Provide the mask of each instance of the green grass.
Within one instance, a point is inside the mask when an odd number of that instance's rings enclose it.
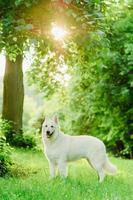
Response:
[[[97,176],[94,170],[90,168],[86,161],[80,161],[69,164],[69,177],[64,180],[58,177],[53,180],[49,180],[49,173],[47,161],[44,157],[43,153],[25,150],[14,150],[13,157],[14,161],[17,163],[18,167],[14,169],[13,173],[15,173],[13,177],[0,178],[0,200],[133,200],[133,160],[125,160],[118,158],[111,158],[114,164],[116,164],[119,170],[117,175],[113,177],[111,176],[106,177],[104,182],[101,185],[98,181]]]

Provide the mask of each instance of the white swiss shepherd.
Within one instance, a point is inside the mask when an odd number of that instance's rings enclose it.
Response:
[[[57,117],[53,117],[53,119],[47,118],[45,120],[42,127],[42,137],[44,146],[45,154],[48,160],[50,169],[50,174],[51,178],[54,178],[56,174],[56,166],[58,165],[59,172],[62,177],[67,177],[67,162],[77,160],[83,158],[85,158],[90,164],[97,172],[99,177],[99,181],[102,182],[104,179],[106,173],[112,174],[116,174],[117,169],[109,160],[107,156],[105,146],[103,142],[97,138],[96,137],[83,135],[84,136],[73,136],[67,135],[63,133],[60,131]]]

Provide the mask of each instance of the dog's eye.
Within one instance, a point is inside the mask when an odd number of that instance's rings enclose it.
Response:
[[[53,128],[53,126],[50,127]]]
[[[47,125],[44,126],[47,127]]]

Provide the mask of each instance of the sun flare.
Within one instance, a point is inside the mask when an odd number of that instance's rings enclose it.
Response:
[[[67,31],[62,27],[55,25],[53,25],[51,32],[55,39],[58,40],[63,40],[67,33]]]

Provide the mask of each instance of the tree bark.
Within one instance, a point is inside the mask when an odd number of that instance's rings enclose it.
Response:
[[[3,119],[5,119],[11,121],[13,125],[13,131],[17,134],[21,132],[22,132],[22,120],[23,110],[24,92],[23,78],[22,65],[23,57],[22,55],[18,55],[15,61],[10,61],[8,57],[6,57],[6,65],[4,77],[3,99],[3,104],[2,115]]]

